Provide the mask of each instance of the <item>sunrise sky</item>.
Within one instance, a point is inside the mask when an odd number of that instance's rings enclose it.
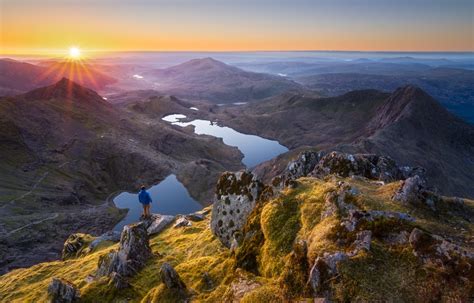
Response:
[[[33,54],[61,52],[74,45],[84,50],[111,51],[153,50],[159,51],[186,50],[208,51],[277,50],[330,50],[425,51],[474,51],[474,1],[470,0],[243,0],[27,0],[0,0],[0,52],[4,54]]]

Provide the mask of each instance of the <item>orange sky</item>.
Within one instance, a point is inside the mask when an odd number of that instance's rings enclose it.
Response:
[[[383,0],[273,0],[238,1],[224,0],[154,0],[95,0],[45,0],[41,1],[27,0],[1,0],[1,54],[48,54],[64,52],[69,46],[76,45],[87,51],[170,50],[226,51],[235,50],[371,50],[394,51],[474,51],[473,1],[455,0],[401,0],[397,1]]]

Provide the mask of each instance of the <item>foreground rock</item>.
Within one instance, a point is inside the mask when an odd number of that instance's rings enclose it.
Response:
[[[289,162],[284,172],[279,176],[275,177],[272,181],[272,186],[279,188],[291,186],[293,181],[299,178],[304,177],[311,173],[316,165],[322,157],[322,152],[305,151],[300,154],[296,160]]]
[[[62,254],[62,260],[65,260],[71,258],[77,257],[84,248],[88,246],[88,243],[92,240],[92,236],[86,234],[80,233],[74,233],[76,234],[71,234],[65,242],[63,247]]]
[[[118,251],[113,251],[101,257],[99,261],[98,269],[96,275],[97,277],[106,276],[111,276],[114,272],[115,279],[125,278],[133,275],[143,267],[152,254],[149,244],[148,234],[144,224],[142,222],[125,226],[123,232],[122,232]],[[115,285],[126,285],[121,281],[116,281]]]
[[[211,227],[212,231],[225,246],[230,248],[233,242],[240,242],[241,231],[247,220],[250,213],[254,208],[265,186],[249,172],[243,171],[242,172],[232,173],[229,172],[222,174],[217,184],[216,197],[213,207],[211,222]]]
[[[55,303],[64,303],[75,302],[81,296],[75,285],[72,283],[63,279],[57,278],[53,278],[51,282],[48,287],[48,293],[50,300],[50,302]]]
[[[175,218],[175,216],[167,215],[156,214],[152,214],[151,217],[143,220],[142,221],[147,231],[148,235],[152,235],[157,234],[164,230],[167,226],[173,222]]]

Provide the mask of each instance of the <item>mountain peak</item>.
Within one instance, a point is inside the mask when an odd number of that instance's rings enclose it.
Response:
[[[80,85],[64,77],[54,84],[44,87],[39,88],[26,93],[23,95],[26,99],[37,100],[64,99],[73,100],[83,102],[95,102],[106,103],[102,97],[95,92],[95,91]]]

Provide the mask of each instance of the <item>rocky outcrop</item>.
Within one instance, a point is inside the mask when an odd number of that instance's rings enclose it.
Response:
[[[167,226],[173,222],[175,218],[175,216],[167,215],[156,214],[152,214],[150,218],[145,219],[142,221],[147,231],[148,235],[152,235],[157,234],[164,230]]]
[[[214,234],[226,247],[230,248],[233,242],[240,242],[241,231],[246,222],[249,215],[254,208],[265,186],[250,173],[245,171],[235,173],[226,172],[222,174],[217,184],[216,197],[213,207],[211,222],[211,229]]]
[[[48,287],[48,292],[49,298],[51,303],[67,303],[74,302],[78,300],[80,296],[79,292],[74,284],[66,280],[58,278],[53,278],[51,282]]]
[[[419,257],[425,263],[431,263],[439,266],[452,268],[459,275],[469,276],[474,274],[474,254],[458,245],[452,243],[437,235],[433,235],[414,227],[409,237],[409,242],[415,256]]]
[[[423,194],[425,186],[425,181],[420,177],[416,175],[405,180],[397,191],[392,198],[392,200],[406,204],[415,204],[420,203],[423,199]]]
[[[314,169],[311,174],[318,177],[323,177],[330,174],[334,174],[343,177],[347,177],[355,175],[386,182],[390,182],[403,179],[407,172],[403,172],[397,165],[395,161],[388,157],[379,156],[374,154],[348,154],[334,151],[324,156],[323,156]]]
[[[165,263],[161,266],[160,271],[160,276],[162,281],[168,289],[177,290],[183,294],[186,294],[187,290],[186,286],[178,274],[172,266],[168,263]]]
[[[306,151],[300,154],[295,160],[289,162],[286,168],[283,173],[279,176],[273,178],[272,182],[272,186],[279,188],[290,186],[292,186],[294,180],[308,175],[312,171],[323,155],[322,152]]]
[[[148,234],[144,224],[141,222],[136,224],[126,225],[124,228],[121,237],[118,251],[114,251],[102,256],[99,260],[98,269],[96,273],[96,277],[106,276],[110,276],[114,273],[119,274],[119,277],[128,277],[133,275],[144,266],[147,260],[151,257],[152,253],[149,244]]]
[[[337,264],[342,261],[348,259],[348,255],[343,252],[336,252],[331,254],[329,253],[324,253],[324,255],[317,258],[313,266],[310,271],[309,278],[308,282],[316,295],[321,295],[328,296],[325,293],[323,285],[322,287],[323,282],[337,274]]]
[[[63,246],[62,255],[62,260],[65,260],[71,258],[77,257],[81,250],[82,251],[88,244],[88,243],[92,237],[88,235],[81,233],[76,233],[70,235],[65,242]]]

